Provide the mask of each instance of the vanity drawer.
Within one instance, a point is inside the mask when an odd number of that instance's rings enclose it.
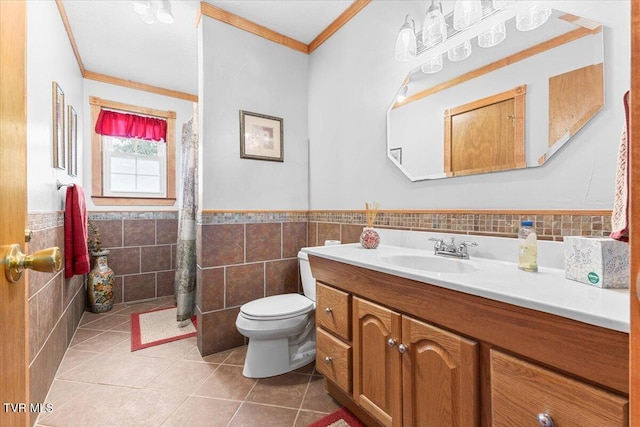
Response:
[[[491,388],[492,426],[531,426],[538,425],[538,415],[547,414],[553,421],[554,427],[573,426],[609,426],[628,426],[628,399],[544,368],[494,350],[491,350]]]
[[[352,389],[352,347],[322,329],[318,326],[317,334],[316,369],[328,379],[335,383],[345,392],[350,393]]]
[[[324,285],[318,282],[316,286],[316,324],[332,332],[348,341],[351,339],[351,312],[350,295],[334,288]]]

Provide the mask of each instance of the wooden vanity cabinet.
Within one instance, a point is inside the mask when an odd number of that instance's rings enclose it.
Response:
[[[326,376],[326,386],[330,394],[370,426],[537,426],[551,420],[554,427],[575,426],[628,426],[628,334],[529,309],[523,308],[310,255],[312,271],[317,281],[318,370]]]
[[[478,356],[476,343],[428,324],[398,313],[358,297],[353,297],[354,400],[385,426],[414,426],[418,427],[439,426],[475,426],[478,422]]]

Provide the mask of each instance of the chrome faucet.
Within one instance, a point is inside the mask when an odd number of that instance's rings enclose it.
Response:
[[[453,257],[463,259],[469,259],[468,247],[475,247],[479,245],[473,241],[461,241],[456,245],[455,240],[456,239],[452,237],[450,243],[445,243],[443,239],[437,238],[429,238],[429,241],[435,241],[434,248],[434,254],[436,255]]]

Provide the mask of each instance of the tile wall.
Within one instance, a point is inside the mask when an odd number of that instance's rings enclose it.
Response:
[[[59,273],[42,273],[29,270],[25,273],[29,289],[29,302],[30,384],[30,401],[34,403],[43,403],[56,372],[84,312],[85,300],[83,277],[77,275],[68,280],[64,278],[64,267]],[[63,232],[64,214],[60,212],[49,212],[45,213],[28,213],[27,220],[28,228],[33,231],[32,239],[25,247],[26,252],[31,254],[41,249],[56,246],[64,250],[64,236]]]
[[[115,278],[114,303],[126,303],[173,295],[178,222],[178,212],[91,212],[88,217],[98,228],[103,248],[109,249],[108,264],[113,269]]]
[[[363,211],[229,212],[206,211],[200,215],[198,223],[198,275],[197,282],[198,348],[204,356],[240,345],[244,340],[235,328],[235,320],[242,304],[261,297],[290,292],[300,292],[300,279],[296,254],[301,247],[323,245],[326,240],[339,240],[343,243],[359,242],[359,236],[366,221]],[[607,236],[610,232],[610,212],[604,211],[499,211],[475,212],[453,211],[385,211],[378,215],[375,227],[507,237],[516,237],[520,219],[534,220],[540,239],[560,240],[567,235]]]
[[[293,292],[302,292],[297,257],[298,249],[307,246],[307,211],[303,212],[263,213],[258,212],[244,213],[202,213],[198,224],[197,247],[198,252],[197,283],[198,348],[203,356],[244,344],[244,337],[237,332],[235,320],[242,304],[261,297]]]

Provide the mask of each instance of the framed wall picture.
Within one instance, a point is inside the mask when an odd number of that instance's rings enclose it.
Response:
[[[78,168],[77,159],[77,114],[73,106],[69,105],[67,113],[68,119],[68,129],[67,134],[68,144],[68,175],[73,176],[73,177],[77,176],[77,166]]]
[[[275,117],[240,110],[240,157],[244,158],[284,162],[283,141],[283,119]]]
[[[64,93],[58,84],[54,81],[52,85],[53,87],[53,133],[53,167],[59,169],[65,169],[66,165],[65,134],[64,118],[65,114],[64,102]]]

